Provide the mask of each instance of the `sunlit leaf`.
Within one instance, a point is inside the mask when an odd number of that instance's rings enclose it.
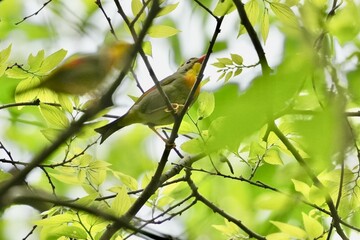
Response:
[[[146,55],[151,56],[152,56],[152,45],[150,41],[144,41],[142,45],[144,51]]]
[[[39,220],[34,221],[35,224],[40,226],[51,225],[59,225],[65,223],[71,222],[72,221],[74,216],[71,214],[66,213],[64,214],[56,215],[51,217]]]
[[[242,65],[243,63],[243,57],[237,54],[231,54],[231,59],[234,63],[238,65]]]
[[[233,61],[229,58],[217,58],[218,62],[219,62],[225,65],[233,65]]]
[[[304,182],[293,179],[292,180],[292,181],[294,185],[296,191],[302,193],[306,199],[309,199],[310,187],[305,183]]]
[[[42,114],[45,119],[50,125],[61,129],[62,128],[67,128],[69,125],[69,121],[64,112],[59,109],[59,107],[51,106],[46,104],[40,103],[40,109]]]
[[[179,3],[180,2],[178,2],[173,4],[169,4],[165,6],[164,6],[158,14],[157,17],[163,16],[168,14],[172,12],[172,11],[176,9]]]
[[[116,216],[121,216],[128,210],[131,205],[131,200],[125,188],[119,188],[119,190],[114,200],[111,205],[111,208]]]
[[[32,70],[37,71],[40,67],[42,63],[44,60],[45,56],[45,52],[44,50],[40,50],[36,55],[30,54],[28,57],[28,64]]]
[[[201,92],[198,98],[197,102],[199,106],[197,111],[198,119],[206,118],[206,117],[210,116],[213,111],[215,107],[215,99],[213,94],[209,92]]]
[[[269,31],[269,18],[268,9],[265,9],[261,19],[261,33],[264,44],[265,43],[267,39]]]
[[[225,82],[228,82],[231,78],[233,76],[233,72],[232,71],[228,71],[225,76]]]
[[[259,4],[258,0],[249,0],[245,5],[245,10],[249,20],[252,25],[255,25],[258,21],[260,11]]]
[[[227,66],[223,63],[221,62],[217,62],[210,64],[218,68],[223,68]]]
[[[293,237],[300,239],[305,239],[307,235],[305,231],[302,229],[296,226],[281,222],[277,221],[269,221],[273,224],[282,232],[287,234]]]
[[[293,11],[287,5],[277,2],[271,2],[270,6],[275,15],[283,22],[292,26],[297,26],[297,19]]]
[[[223,16],[230,13],[236,9],[234,4],[232,0],[219,0],[214,10],[213,9],[213,14],[217,16]]]
[[[53,53],[44,59],[39,71],[39,74],[43,73],[47,73],[60,64],[60,63],[65,57],[67,53],[67,51],[63,49],[61,49]]]
[[[201,139],[197,138],[193,138],[195,139],[191,139],[183,143],[180,147],[182,150],[188,153],[193,154],[200,153],[204,151],[204,144]]]
[[[11,49],[11,45],[12,47],[11,43],[8,47],[0,51],[0,78],[3,75],[7,67],[6,61],[7,61],[10,55]]]
[[[310,239],[317,239],[322,235],[324,230],[322,224],[321,224],[315,219],[304,213],[302,213],[303,221],[305,230],[308,235]]]
[[[166,38],[174,35],[178,33],[180,31],[177,29],[169,26],[163,25],[155,25],[151,26],[148,32],[149,36],[153,38]]]
[[[283,162],[279,154],[279,153],[278,149],[274,148],[269,148],[271,149],[267,150],[265,155],[263,159],[266,163],[274,165],[283,165]]]
[[[123,173],[117,171],[115,172],[114,170],[113,175],[120,179],[123,184],[127,187],[132,190],[134,190],[138,189],[138,183],[136,179],[129,175],[127,175]]]

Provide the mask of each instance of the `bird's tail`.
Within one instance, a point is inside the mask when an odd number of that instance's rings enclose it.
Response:
[[[110,136],[115,132],[124,127],[126,125],[121,124],[121,118],[118,119],[106,125],[99,128],[96,128],[95,131],[101,134],[101,138],[100,143],[101,144]]]

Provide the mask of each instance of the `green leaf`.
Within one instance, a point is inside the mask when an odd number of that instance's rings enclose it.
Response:
[[[134,16],[138,16],[137,15],[141,10],[143,7],[143,5],[140,0],[132,0],[131,2],[131,6],[132,12]]]
[[[214,110],[215,106],[215,99],[213,94],[209,92],[201,92],[198,98],[197,102],[199,106],[197,111],[198,119],[201,119],[206,118],[211,115]]]
[[[121,216],[128,210],[131,205],[131,201],[132,202],[125,188],[119,188],[119,190],[114,200],[111,205],[111,209],[113,210],[115,215],[120,217]]]
[[[217,60],[221,63],[225,65],[233,65],[233,61],[229,58],[217,58]]]
[[[225,68],[226,66],[224,63],[220,62],[217,62],[210,64],[218,68]]]
[[[45,55],[45,51],[44,50],[40,50],[35,56],[32,54],[29,55],[28,60],[28,64],[33,71],[37,71],[40,67],[42,63],[44,60]]]
[[[281,21],[292,26],[297,26],[297,20],[295,15],[293,11],[287,5],[277,2],[271,2],[270,5],[271,8],[274,13],[279,19]]]
[[[232,0],[219,0],[214,10],[213,9],[213,14],[217,16],[223,16],[230,13],[236,9],[235,5],[234,5]]]
[[[262,14],[261,25],[261,33],[264,43],[264,45],[266,41],[268,36],[269,30],[269,18],[268,9],[265,9],[263,15]]]
[[[191,154],[195,154],[204,152],[204,144],[202,140],[198,138],[193,138],[195,139],[191,139],[183,143],[180,147],[183,151]]]
[[[61,226],[53,227],[46,229],[46,239],[62,239],[62,237],[66,237],[70,239],[87,239],[87,235],[86,231],[82,228],[75,226],[67,225],[63,225]]]
[[[94,194],[90,194],[84,197],[82,197],[76,200],[76,204],[78,204],[82,206],[90,206],[96,199],[97,198],[99,197],[99,193],[92,193]]]
[[[50,125],[60,129],[67,128],[69,125],[69,121],[64,112],[59,109],[59,107],[51,106],[46,104],[40,103],[40,110],[42,114],[45,119]]]
[[[225,78],[225,82],[228,82],[231,78],[233,74],[233,73],[234,72],[230,71],[226,73]]]
[[[40,82],[39,78],[35,77],[28,77],[28,78],[18,83],[15,90],[15,100],[17,103],[22,102],[30,101],[34,100],[37,96],[39,92],[39,90],[37,89],[31,90],[27,90],[39,85],[41,83]]]
[[[226,72],[222,72],[222,74],[218,77],[217,81],[218,81],[225,77]]]
[[[58,99],[59,103],[63,109],[69,113],[72,113],[73,111],[73,105],[68,95],[63,94],[59,93],[58,95]]]
[[[8,59],[10,55],[12,46],[10,43],[9,46],[6,48],[0,51],[0,63],[1,65],[5,63]]]
[[[57,51],[45,58],[42,63],[39,72],[39,74],[43,73],[47,73],[53,69],[60,64],[60,63],[65,57],[67,53],[67,51],[63,49],[61,49]]]
[[[91,161],[88,167],[87,171],[87,175],[90,182],[91,183],[97,186],[101,185],[105,180],[106,178],[108,168],[111,164],[108,163],[104,161],[97,160],[95,161]]]
[[[263,158],[266,163],[274,165],[283,165],[283,163],[279,154],[279,150],[273,147],[267,150],[265,155],[264,158]]]
[[[234,77],[242,73],[242,68],[237,68],[234,73]]]
[[[178,30],[178,29],[168,26],[164,25],[155,25],[151,26],[148,32],[148,35],[153,38],[166,38],[174,35],[181,31]]]
[[[322,224],[321,224],[315,219],[311,217],[304,213],[302,213],[303,220],[305,231],[307,232],[309,240],[310,239],[317,239],[322,235],[324,230]]]
[[[179,3],[178,1],[177,3],[171,4],[169,4],[162,8],[160,12],[158,13],[157,17],[163,16],[168,14],[177,8],[177,7]]]
[[[234,63],[238,65],[242,65],[243,63],[243,57],[237,54],[231,54],[231,59]]]
[[[142,45],[142,47],[146,55],[151,56],[152,56],[152,45],[150,41],[144,41]]]
[[[79,181],[79,177],[73,174],[55,173],[49,173],[50,176],[56,179],[65,184],[75,185],[79,185],[83,182]]]
[[[19,79],[25,79],[33,76],[29,73],[20,68],[20,67],[15,66],[7,70],[6,71],[6,76],[10,78]]]
[[[62,214],[53,216],[43,219],[35,221],[34,222],[35,224],[40,226],[53,225],[60,225],[64,223],[72,222],[74,217],[73,215],[68,213],[66,213]]]
[[[285,223],[277,221],[269,221],[273,224],[282,232],[287,234],[291,236],[292,237],[300,239],[306,239],[307,235],[305,231],[302,229],[298,227]]]
[[[136,16],[140,13],[141,10],[142,12],[138,19],[139,20],[141,21],[144,20],[146,15],[145,16],[145,11],[144,11],[142,2],[139,0],[132,0],[131,3],[131,7],[133,15]]]
[[[293,179],[291,179],[294,185],[296,191],[302,194],[306,198],[304,199],[309,199],[310,187],[311,186],[309,186],[305,183],[304,182]]]
[[[7,67],[6,61],[7,61],[10,55],[12,45],[10,44],[8,47],[0,51],[0,78],[3,75]]]
[[[113,173],[115,177],[116,177],[126,186],[131,190],[135,190],[138,189],[138,183],[136,179],[129,175],[127,175],[123,173],[116,171],[116,172],[114,171]]]
[[[256,0],[250,0],[250,1],[246,3],[244,8],[245,8],[246,13],[251,24],[254,25],[257,23],[259,16],[260,10],[259,6],[259,2]]]
[[[47,128],[45,129],[40,130],[40,131],[44,136],[45,138],[51,142],[53,142],[57,139],[59,135],[62,131],[61,129]]]

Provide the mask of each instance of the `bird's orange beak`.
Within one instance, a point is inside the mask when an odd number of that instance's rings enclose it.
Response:
[[[204,54],[204,55],[200,57],[197,61],[197,62],[202,63],[204,60],[206,56],[206,54]]]

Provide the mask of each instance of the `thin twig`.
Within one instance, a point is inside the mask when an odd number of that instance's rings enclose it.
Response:
[[[44,9],[51,1],[52,3],[52,0],[47,0],[49,1],[45,2],[41,8],[32,14],[25,17],[20,21],[15,23],[15,25],[18,25],[27,20],[27,19],[32,17],[40,13],[40,11]]]
[[[108,23],[110,28],[110,32],[112,33],[116,40],[118,40],[118,39],[115,32],[111,22],[111,19],[107,14],[104,9],[102,5],[101,0],[95,0],[95,4],[99,7],[106,19]]]

